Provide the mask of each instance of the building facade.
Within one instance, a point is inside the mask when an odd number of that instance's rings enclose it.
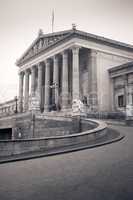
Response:
[[[40,30],[37,38],[16,63],[19,68],[19,112],[24,112],[32,110],[42,113],[47,113],[53,110],[60,112],[66,112],[71,111],[73,100],[78,99],[85,103],[88,108],[88,112],[110,112],[119,110],[114,101],[114,79],[110,69],[119,65],[133,61],[133,46],[122,43],[80,31],[74,28],[71,30],[46,34],[45,34]],[[120,100],[123,97],[119,97]]]
[[[132,107],[133,108],[133,46],[77,30],[74,27],[70,30],[46,34],[45,34],[40,30],[37,37],[31,45],[17,61],[16,64],[19,70],[19,92],[18,97],[11,101],[5,102],[0,105],[0,138],[7,139],[18,139],[51,136],[58,134],[62,135],[80,131],[79,118],[71,117],[75,115],[74,110],[74,102],[81,102],[81,106],[84,104],[88,115],[101,118],[106,117],[116,118],[125,117],[125,111],[127,114],[127,108]],[[129,109],[128,112],[129,120],[132,124],[133,110]]]
[[[109,72],[110,78],[113,84],[113,89],[112,93],[113,99],[113,104],[111,104],[115,107],[113,109],[117,111],[125,111],[127,105],[132,106],[133,106],[133,62],[129,62],[122,65],[109,69]]]

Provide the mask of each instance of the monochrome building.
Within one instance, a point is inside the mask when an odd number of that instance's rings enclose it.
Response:
[[[40,29],[38,36],[28,49],[24,53],[16,63],[19,68],[19,112],[25,112],[31,110],[35,110],[38,112],[45,114],[53,110],[59,112],[65,112],[63,113],[71,112],[72,104],[75,99],[79,100],[86,104],[89,112],[108,112],[124,110],[126,103],[132,103],[133,93],[133,84],[132,86],[133,78],[133,56],[133,46],[112,40],[97,36],[92,34],[77,30],[75,26],[73,26],[72,30],[57,32],[48,34],[44,34]]]
[[[133,122],[133,46],[81,31],[77,30],[75,26],[70,30],[45,34],[40,30],[37,37],[31,45],[17,61],[16,64],[19,70],[19,92],[18,97],[10,101],[0,104],[0,130],[1,138],[16,139],[20,139],[49,136],[62,135],[78,132],[80,129],[78,117],[85,113],[89,117],[126,119],[128,114],[128,123]]]

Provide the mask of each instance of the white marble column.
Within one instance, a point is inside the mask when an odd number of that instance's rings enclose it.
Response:
[[[125,86],[124,89],[124,105],[126,106],[128,103],[128,75],[126,73],[124,76],[123,74],[124,86]]]
[[[68,52],[66,51],[65,50],[62,54],[62,109],[64,109],[68,108],[68,99],[69,95],[68,90]]]
[[[88,84],[89,90],[89,94],[90,106],[92,107],[90,107],[92,111],[96,111],[97,109],[98,104],[97,100],[98,102],[97,91],[97,51],[92,49],[91,50],[89,57],[89,70],[88,68],[89,75],[88,73],[89,77],[89,86]],[[102,104],[102,98],[103,98],[102,96],[100,101],[101,101]]]
[[[41,107],[41,100],[42,94],[41,96],[42,92],[42,65],[40,62],[38,65],[38,94],[39,104]]]
[[[45,100],[44,105],[44,111],[47,111],[45,112],[49,111],[49,107],[50,101],[49,103],[50,99],[50,60],[46,60],[45,63],[45,96],[44,100],[45,98],[44,102]]]
[[[79,48],[78,46],[74,46],[72,49],[72,69],[73,67],[72,73],[73,87],[72,91],[73,89],[73,100],[78,99],[79,101],[80,97],[80,93],[79,80]]]
[[[29,71],[28,68],[25,72],[25,89],[24,102],[24,110],[27,111],[28,110],[29,98]]]
[[[34,97],[35,95],[35,71],[36,69],[34,65],[31,69],[31,96]]]
[[[132,105],[133,100],[132,99],[132,90],[131,86],[129,86],[128,91],[129,91],[128,96],[128,104],[131,105]]]
[[[92,79],[91,83],[92,83],[91,87],[93,92],[97,92],[97,51],[95,50],[91,50],[91,56],[90,54],[91,64],[91,81]]]
[[[54,56],[53,63],[53,82],[55,89],[55,93],[54,91],[55,99],[54,97],[55,101],[55,104],[57,109],[58,109],[59,99],[59,67],[58,58],[59,60],[58,56]]]
[[[23,86],[24,74],[25,73],[21,72],[19,74],[19,112],[22,112],[23,110]]]

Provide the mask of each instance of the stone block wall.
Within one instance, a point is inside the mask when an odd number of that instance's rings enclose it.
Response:
[[[76,133],[80,132],[80,120],[76,118],[74,118],[67,120],[64,119],[63,121],[50,119],[37,119],[37,117],[34,121],[34,133],[33,137],[47,137],[54,136],[65,135],[69,134]]]
[[[75,134],[61,136],[47,137],[39,138],[25,139],[17,140],[19,139],[11,140],[6,140],[0,141],[0,157],[10,156],[12,155],[30,152],[38,151],[43,150],[48,152],[50,149],[50,151],[53,149],[59,149],[63,147],[67,147],[69,148],[76,145],[84,145],[88,144],[88,142],[94,141],[100,138],[105,136],[107,132],[107,127],[105,123],[101,122],[99,122],[99,123],[93,120],[93,121],[88,120],[88,126],[94,122],[94,127],[97,123],[97,127],[92,130],[87,130],[87,131]],[[87,125],[87,120],[86,123]]]

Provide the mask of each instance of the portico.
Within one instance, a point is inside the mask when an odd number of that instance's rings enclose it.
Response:
[[[40,62],[23,70],[20,69],[19,76],[19,111],[21,112],[28,111],[33,97],[37,96],[36,97],[38,100],[39,106],[41,112],[41,106],[43,107],[44,111],[45,112],[49,112],[52,108],[53,105],[56,106],[55,110],[64,110],[68,108],[71,108],[72,100],[76,99],[80,99],[79,75],[79,62],[80,58],[79,56],[80,46],[75,45],[73,47],[66,49],[59,53],[47,58],[48,59],[43,60]],[[69,68],[72,72],[70,75]],[[70,59],[71,56],[71,61]]]
[[[16,63],[19,68],[19,112],[25,112],[35,110],[42,113],[47,113],[53,110],[59,112],[66,112],[72,109],[72,104],[74,100],[80,100],[86,104],[89,112],[109,112],[114,111],[114,105],[113,98],[111,94],[113,89],[111,80],[108,75],[108,70],[113,67],[133,60],[133,48],[132,46],[91,34],[79,31],[74,28],[70,30],[46,34],[41,31],[39,31],[38,37]]]

